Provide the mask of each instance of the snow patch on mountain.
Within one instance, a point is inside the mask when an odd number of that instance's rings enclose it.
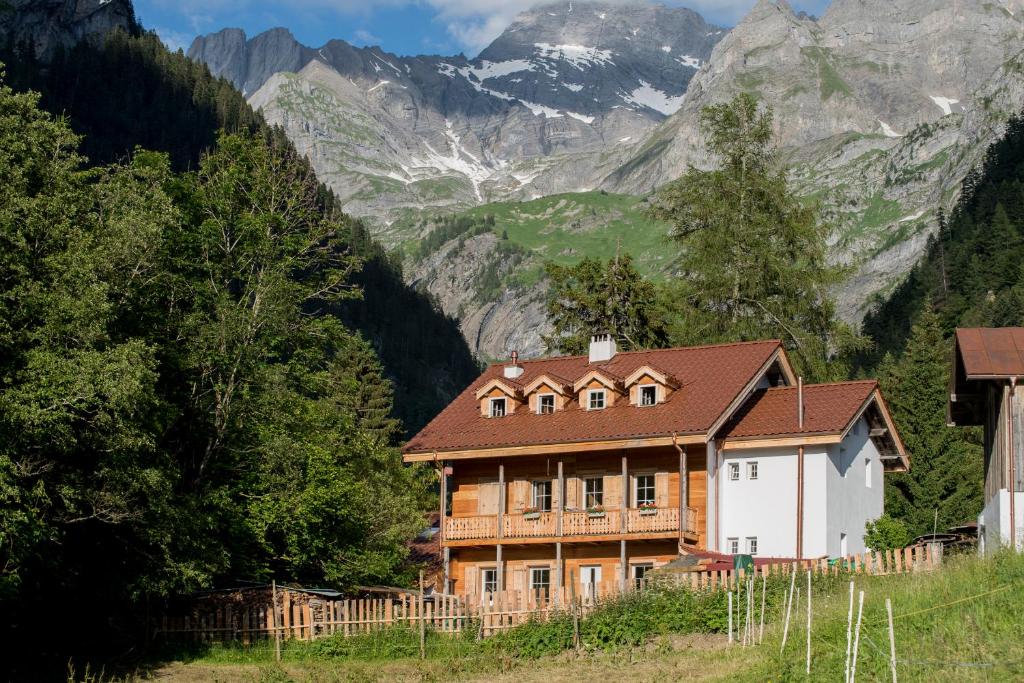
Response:
[[[647,107],[666,115],[670,115],[676,112],[682,105],[685,95],[673,96],[655,88],[645,81],[641,80],[640,86],[627,95],[623,96],[623,100],[632,104]]]
[[[950,115],[952,112],[952,105],[960,104],[958,99],[939,96],[930,96],[930,99],[943,111],[944,115]]]
[[[567,62],[582,71],[588,67],[600,64],[614,65],[612,59],[613,53],[609,50],[570,44],[554,45],[547,43],[534,43],[535,52],[542,58]]]

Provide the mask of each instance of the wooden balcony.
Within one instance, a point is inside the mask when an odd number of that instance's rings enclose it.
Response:
[[[601,536],[623,535],[622,510],[608,510],[602,513],[594,513],[583,511],[565,511],[562,515],[562,534],[558,534],[558,512],[545,512],[528,514],[516,513],[501,515],[502,539],[566,539]],[[625,535],[667,534],[681,531],[687,535],[696,536],[697,512],[694,508],[685,508],[685,526],[680,530],[679,508],[660,508],[653,510],[629,509],[625,511]],[[477,540],[497,542],[498,515],[478,515],[476,516],[452,517],[445,519],[445,541],[462,541]]]

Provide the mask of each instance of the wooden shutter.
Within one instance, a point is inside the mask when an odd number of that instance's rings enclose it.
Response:
[[[657,472],[655,475],[655,497],[657,508],[667,508],[669,495],[668,486],[668,472]]]
[[[464,572],[464,594],[468,596],[475,596],[478,590],[477,588],[478,568],[475,566],[466,566]]]
[[[566,477],[566,507],[570,509],[576,509],[580,507],[580,492],[581,480],[576,477]]]
[[[523,508],[529,503],[529,494],[530,482],[523,480],[516,480],[511,483],[512,491],[512,506],[509,512],[522,512]]]
[[[497,480],[480,480],[478,484],[478,514],[483,515],[494,515],[498,513],[499,493],[499,488]]]
[[[606,508],[625,508],[622,493],[622,477],[620,473],[613,475],[606,475],[604,478],[604,504]]]

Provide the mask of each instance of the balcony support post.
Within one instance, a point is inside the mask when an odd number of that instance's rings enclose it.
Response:
[[[443,552],[443,584],[441,592],[448,593],[450,584],[450,547],[444,547]]]
[[[564,574],[562,552],[562,543],[558,540],[555,545],[556,557],[555,556],[556,568],[556,603],[557,603],[560,592],[564,587]]]
[[[558,477],[557,486],[557,500],[556,523],[556,536],[561,537],[563,533],[563,512],[565,508],[565,491],[564,468],[563,458],[559,458],[557,468]]]
[[[626,546],[626,539],[621,539],[620,544],[620,592],[625,593],[627,585],[628,568]]]
[[[683,544],[684,532],[692,531],[687,526],[688,490],[688,453],[685,445],[679,446],[676,434],[673,434],[673,444],[678,453],[679,463],[678,505],[679,509],[679,531],[680,547]]]
[[[498,472],[498,507],[496,523],[496,536],[499,541],[500,548],[500,541],[503,537],[503,522],[505,510],[506,493],[505,486],[504,465],[502,461],[499,461]]]
[[[499,542],[496,546],[496,562],[497,584],[497,591],[500,593],[504,591],[505,584],[504,577],[503,554],[503,550],[502,546]]]
[[[440,515],[439,526],[440,542],[442,546],[446,540],[445,529],[447,517],[447,481],[449,469],[443,460],[440,463],[440,503],[439,507]]]
[[[627,532],[628,516],[629,488],[628,463],[625,449],[621,458],[622,476],[621,514],[621,530],[623,534]]]

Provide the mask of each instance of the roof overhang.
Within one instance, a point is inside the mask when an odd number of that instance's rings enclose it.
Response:
[[[842,442],[859,419],[873,407],[877,409],[869,421],[869,436],[874,442],[882,457],[883,465],[887,471],[909,471],[909,457],[907,453],[879,389],[876,386],[848,422],[842,431],[814,433],[795,433],[729,438],[723,439],[720,448],[724,451],[732,450],[838,444]]]
[[[726,409],[713,424],[707,434],[706,439],[709,443],[722,427],[746,401],[768,371],[777,363],[788,385],[794,385],[797,380],[784,349],[780,342],[775,350],[734,398]]]
[[[584,441],[483,448],[460,450],[407,452],[402,455],[405,463],[487,458],[563,454],[584,452],[659,447],[670,446],[674,444],[683,445],[706,444],[706,436],[702,433],[675,436],[665,435],[594,441]]]

